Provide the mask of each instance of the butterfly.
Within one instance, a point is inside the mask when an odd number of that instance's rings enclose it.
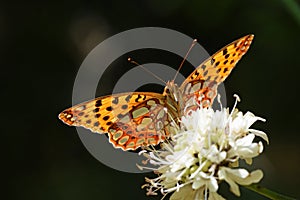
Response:
[[[180,86],[174,83],[174,80],[168,81],[162,94],[151,92],[132,92],[109,95],[100,97],[74,106],[65,110],[58,115],[59,119],[69,126],[80,126],[100,134],[108,133],[109,141],[115,148],[119,148],[123,150],[134,150],[140,147],[152,145],[154,146],[168,138],[171,134],[175,134],[180,124],[180,118],[190,110],[196,109],[200,105],[205,108],[211,106],[217,94],[217,86],[226,79],[242,56],[247,52],[255,35],[250,34],[236,40],[223,48],[207,59],[196,68],[184,81]]]

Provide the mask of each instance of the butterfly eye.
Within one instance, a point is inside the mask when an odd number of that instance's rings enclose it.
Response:
[[[167,95],[170,94],[169,88],[167,87],[165,87],[164,90],[163,95]]]

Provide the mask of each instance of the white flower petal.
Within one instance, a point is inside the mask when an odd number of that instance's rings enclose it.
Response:
[[[253,113],[248,111],[244,116],[244,118],[247,123],[246,127],[249,128],[254,122],[258,120],[258,119]]]
[[[247,170],[243,169],[232,169],[224,167],[222,167],[222,177],[228,176],[225,178],[224,178],[226,181],[227,182],[231,185],[227,180],[233,181],[241,185],[250,185],[250,184],[259,182],[262,178],[263,176],[263,172],[260,170],[256,170],[250,173]]]
[[[251,142],[252,144],[254,137],[255,139],[255,135],[253,134],[248,134],[248,135],[242,138],[237,140],[236,142],[236,146],[247,146],[251,145]]]
[[[248,185],[259,182],[263,177],[263,172],[260,170],[256,170],[252,172],[248,175],[249,176],[243,178],[239,177],[237,177],[234,179],[238,184],[243,185]]]
[[[204,184],[205,186],[205,181],[199,177],[195,179],[192,185],[192,189],[196,190],[203,186]]]
[[[228,174],[227,169],[229,169],[225,167],[221,167],[218,172],[218,175],[220,180],[224,180],[228,183],[230,187],[230,191],[234,193],[236,196],[240,196],[240,192],[239,187],[230,177],[229,175],[228,177]]]
[[[217,181],[213,176],[210,180],[208,187],[210,192],[216,192],[218,189],[218,182]]]
[[[204,199],[203,190],[205,189],[193,190],[190,184],[179,189],[179,191],[174,192],[170,198],[170,200],[189,200]]]
[[[237,177],[246,178],[249,174],[249,172],[247,170],[243,169],[237,169],[225,168],[227,174],[231,176],[229,177]]]
[[[258,155],[259,155],[261,147],[260,146],[258,143],[254,143],[249,146],[247,147],[238,147],[236,151],[237,155],[241,158],[252,158],[257,156]]]
[[[254,134],[259,137],[260,137],[266,141],[268,145],[269,143],[269,142],[267,134],[262,131],[257,130],[253,129],[249,129],[249,133],[250,132]]]
[[[210,192],[208,200],[226,200],[226,199],[222,197],[222,196],[215,192]]]
[[[251,159],[253,158],[245,158],[246,163],[249,165],[251,165],[253,160]]]
[[[218,152],[220,151],[218,150],[216,145],[212,145],[208,151],[207,156],[206,156],[208,160],[209,160],[214,163],[219,163],[223,161],[224,160],[225,160],[227,153],[223,151],[222,152]]]

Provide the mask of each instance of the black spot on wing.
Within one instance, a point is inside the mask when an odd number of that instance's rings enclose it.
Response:
[[[114,104],[118,104],[119,100],[118,96],[117,98],[116,96],[112,102]]]
[[[137,97],[135,100],[135,102],[139,102],[139,99],[143,98],[142,97],[139,93]]]
[[[211,60],[211,65],[213,65],[215,61],[215,59],[213,57]]]
[[[109,126],[113,123],[111,122],[107,122],[106,125]]]
[[[125,104],[120,107],[125,110],[126,109],[128,108],[128,105]]]
[[[103,119],[105,121],[107,121],[109,118],[109,116],[104,116]]]
[[[121,119],[122,118],[125,116],[126,115],[124,115],[120,113],[120,114],[117,115],[117,118]]]
[[[102,100],[100,98],[98,101],[97,99],[95,106],[98,107],[102,106]]]
[[[84,114],[84,112],[80,112],[79,114],[78,112],[78,116],[83,116]]]
[[[93,111],[94,113],[99,112],[100,109],[99,108],[95,108]]]
[[[129,95],[125,98],[126,102],[129,102],[131,97],[131,95]]]
[[[110,106],[105,109],[108,111],[112,111],[112,107]]]

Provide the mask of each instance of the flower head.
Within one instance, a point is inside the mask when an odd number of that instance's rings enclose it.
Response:
[[[254,142],[255,136],[262,137],[268,144],[268,137],[264,132],[249,128],[255,121],[266,121],[250,112],[244,114],[236,109],[236,104],[231,112],[225,108],[215,111],[211,108],[200,108],[194,111],[190,111],[187,115],[181,118],[181,129],[167,141],[163,143],[161,150],[150,150],[150,152],[142,151],[152,165],[156,165],[155,172],[159,177],[152,179],[145,178],[147,183],[143,186],[147,188],[148,194],[157,194],[158,189],[163,194],[167,194],[173,192],[171,199],[212,199],[225,199],[217,193],[220,182],[225,181],[229,184],[231,191],[239,197],[240,193],[238,185],[248,185],[259,182],[262,178],[263,174],[261,170],[256,170],[250,173],[245,169],[239,168],[239,160],[245,160],[247,164],[252,164],[252,159],[264,151],[262,142]]]

